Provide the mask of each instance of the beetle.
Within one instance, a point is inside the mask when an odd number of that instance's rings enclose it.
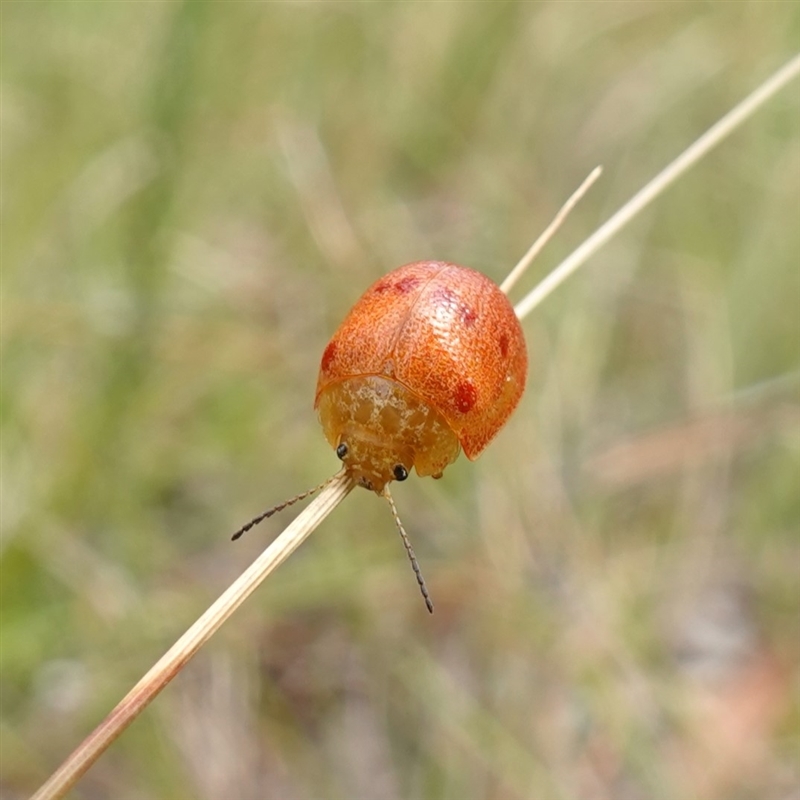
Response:
[[[389,490],[390,481],[405,481],[413,469],[421,476],[441,477],[445,468],[463,452],[474,461],[503,427],[519,403],[525,387],[528,358],[523,331],[508,299],[496,284],[481,273],[446,261],[418,261],[395,269],[371,285],[351,309],[322,353],[314,404],[326,438],[356,483],[387,498],[429,611],[434,608]],[[261,514],[234,534],[234,540],[268,516],[320,489],[324,483]]]

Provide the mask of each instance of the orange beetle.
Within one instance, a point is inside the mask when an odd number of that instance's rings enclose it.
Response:
[[[527,369],[527,353],[522,329],[510,303],[495,283],[477,271],[445,262],[423,261],[400,267],[374,283],[355,304],[323,352],[314,401],[326,438],[358,484],[387,498],[430,612],[433,608],[412,549],[398,516],[387,485],[393,480],[404,481],[413,467],[420,476],[440,477],[462,448],[470,460],[476,459],[510,417],[523,393]],[[266,517],[321,488],[323,484],[260,515],[237,532],[234,539]]]
[[[413,466],[419,475],[440,477],[445,467],[457,458],[460,446],[470,460],[476,459],[510,417],[523,392],[528,364],[523,332],[508,299],[490,279],[475,271],[446,262],[413,262],[395,270],[373,284],[351,310],[323,352],[315,401],[326,438],[360,485],[382,494],[390,480],[404,480]]]

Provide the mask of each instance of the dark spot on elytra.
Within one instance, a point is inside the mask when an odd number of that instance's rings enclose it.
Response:
[[[455,401],[457,409],[462,413],[467,413],[473,408],[477,399],[477,391],[474,385],[471,381],[467,380],[458,385],[455,392]]]
[[[411,275],[407,275],[397,280],[393,274],[389,274],[379,281],[374,287],[372,291],[376,294],[382,294],[391,291],[402,294],[408,293],[421,283],[421,278]]]
[[[374,285],[372,292],[376,294],[381,294],[389,290],[393,285],[393,281],[390,276],[386,276]]]
[[[327,372],[336,356],[337,347],[335,341],[331,341],[324,350],[321,363],[321,368],[323,372]]]
[[[507,357],[509,348],[509,339],[507,334],[503,333],[499,339],[499,346],[501,354],[503,358]]]
[[[400,293],[407,293],[411,291],[420,284],[420,278],[410,275],[409,275],[402,278],[394,284],[394,289]]]
[[[430,296],[433,303],[438,306],[454,306],[457,302],[457,296],[452,290],[446,287],[440,286],[433,290]]]
[[[466,305],[461,305],[459,309],[459,315],[461,320],[465,327],[472,327],[475,323],[477,319],[477,312],[472,308]]]

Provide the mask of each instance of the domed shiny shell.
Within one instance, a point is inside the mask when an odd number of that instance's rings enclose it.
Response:
[[[375,374],[397,380],[440,413],[454,432],[468,458],[475,459],[500,430],[517,405],[525,387],[527,356],[523,332],[508,300],[495,283],[477,271],[444,262],[417,262],[398,268],[377,281],[360,297],[323,352],[314,405],[318,408],[321,394],[329,387],[346,379]]]

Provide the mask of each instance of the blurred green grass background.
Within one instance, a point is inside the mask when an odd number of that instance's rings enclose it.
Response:
[[[311,409],[320,352],[343,315],[369,283],[396,265],[428,257],[477,267],[499,282],[587,172],[601,162],[605,174],[534,268],[541,277],[662,166],[787,59],[800,41],[798,3],[2,3],[2,697],[0,793],[10,800],[31,793],[291,517],[288,511],[232,545],[228,534],[259,510],[318,482],[338,467]],[[385,503],[357,491],[257,593],[84,778],[74,796],[128,798],[340,798],[787,799],[798,792],[800,617],[800,88],[795,82],[662,198],[525,322],[532,362],[527,392],[516,415],[477,464],[460,459],[439,482],[413,478],[394,492],[438,609],[426,614]]]

